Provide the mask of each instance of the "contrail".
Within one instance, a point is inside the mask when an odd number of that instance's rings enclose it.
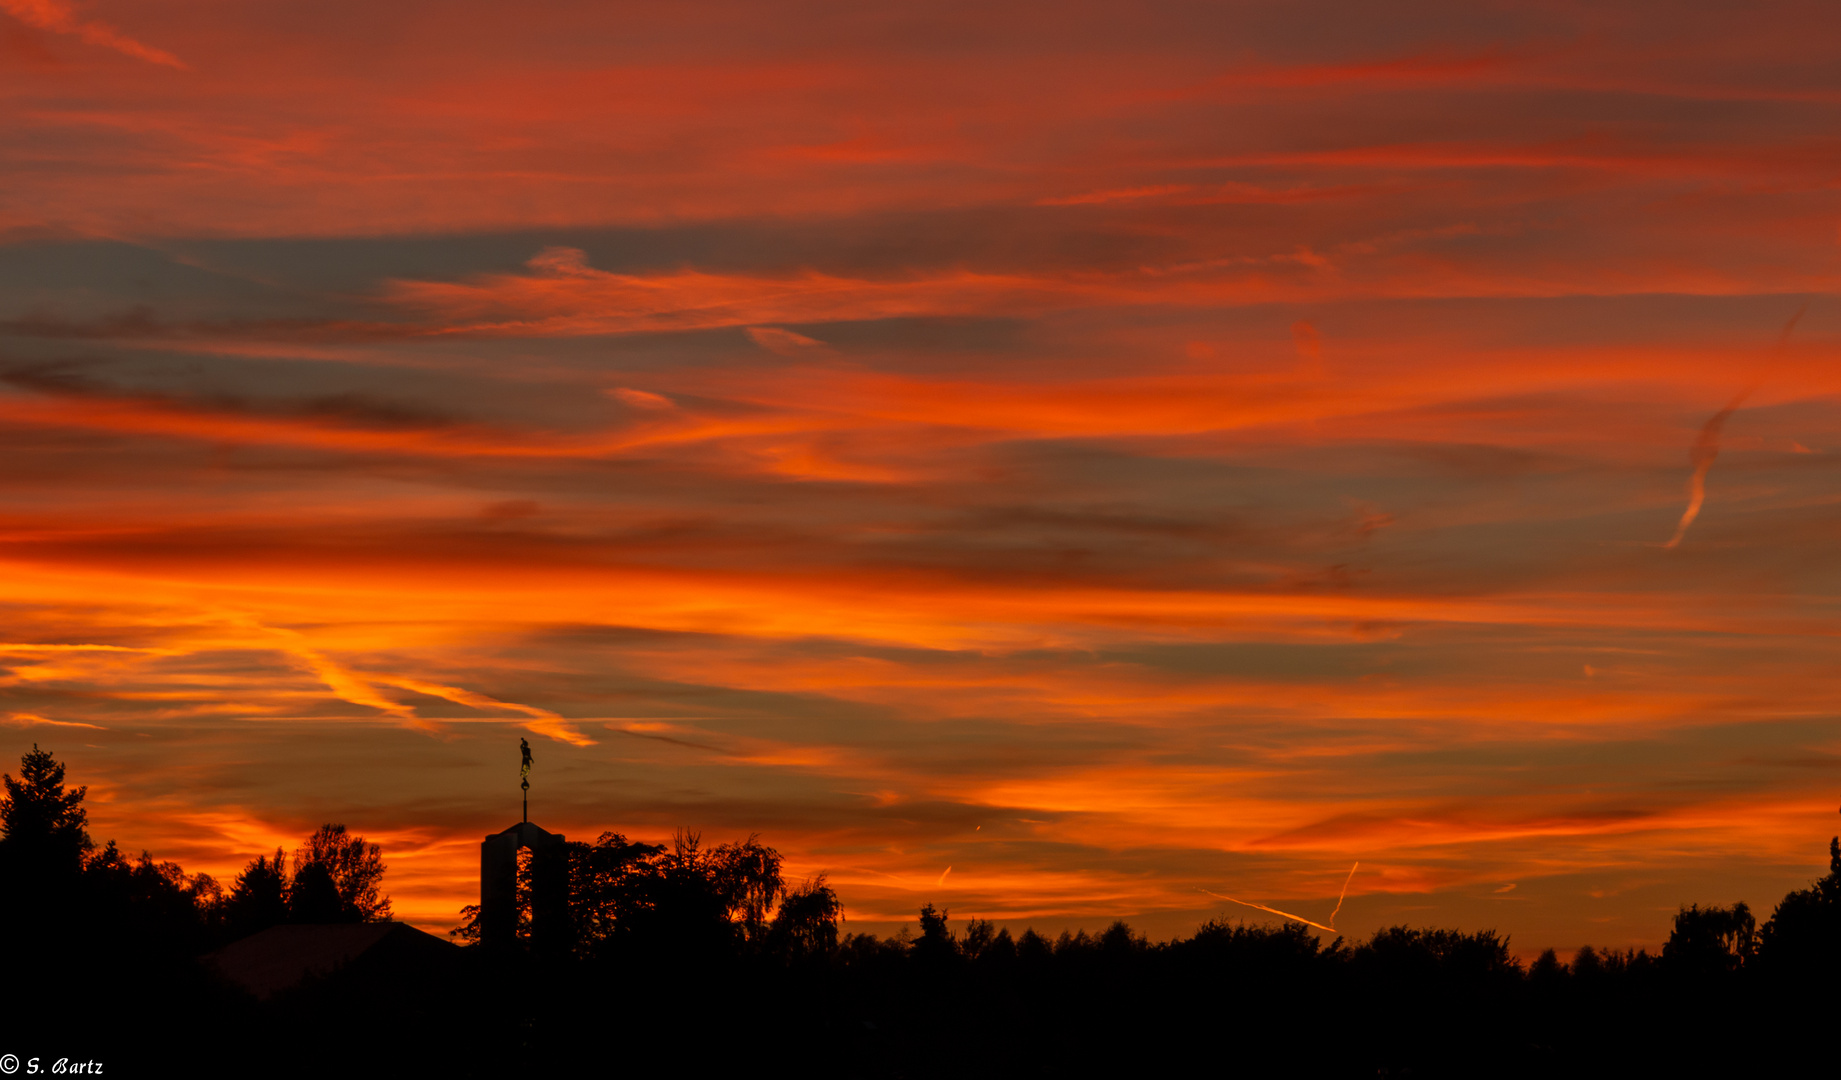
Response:
[[[1207,895],[1252,908],[1279,915],[1287,919],[1309,925],[1333,933],[1337,932],[1333,926],[1328,926],[1298,915],[1267,906],[1240,900],[1204,889],[1200,889]]]
[[[1355,862],[1346,878],[1336,906],[1328,920],[1332,925],[1345,900],[1348,886],[1359,866],[1359,862]]]
[[[1689,500],[1673,536],[1663,547],[1670,549],[1675,548],[1681,541],[1689,527],[1697,517],[1704,502],[1706,477],[1719,452],[1719,436],[1724,423],[1748,395],[1749,391],[1741,394],[1712,417],[1702,429],[1689,453],[1693,470],[1689,483]]]
[[[1667,550],[1677,547],[1698,515],[1704,502],[1706,477],[1718,455],[1720,434],[1727,419],[1757,387],[1759,379],[1737,395],[1705,424],[1689,452],[1690,461],[1693,468],[1689,483],[1689,500],[1673,536],[1664,546]],[[1806,303],[1787,322],[1773,351],[1773,356],[1782,352],[1798,322],[1806,310]]]
[[[1255,909],[1264,911],[1332,933],[1340,933],[1333,925],[1335,917],[1343,904],[1349,883],[1360,863],[1356,861],[1346,879],[1335,909],[1329,919],[1330,925],[1319,923],[1299,915],[1263,905],[1244,901],[1205,889],[1199,890],[1211,896]]]
[[[949,865],[942,873],[936,883],[936,887],[943,886],[948,874],[950,874],[952,867]]]

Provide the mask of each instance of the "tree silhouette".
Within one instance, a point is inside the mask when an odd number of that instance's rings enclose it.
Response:
[[[387,921],[392,913],[390,900],[380,893],[380,882],[386,870],[379,845],[366,843],[362,837],[349,836],[343,824],[324,824],[308,840],[305,846],[294,853],[292,909],[295,921],[355,922]],[[325,893],[330,885],[331,899]]]
[[[660,943],[675,938],[675,947],[691,955],[713,955],[730,951],[739,934],[730,916],[731,898],[714,880],[714,854],[702,847],[700,834],[680,830],[674,837],[671,849],[659,856],[654,864],[656,872],[647,879],[647,902],[635,913],[642,933]]]
[[[775,849],[759,844],[757,834],[750,834],[747,839],[738,843],[720,845],[711,851],[706,869],[712,884],[724,902],[728,917],[739,926],[748,941],[757,942],[763,938],[768,914],[784,891],[781,856]]]
[[[957,956],[957,947],[948,925],[949,911],[937,909],[929,902],[921,907],[918,915],[920,934],[911,944],[915,957],[925,963],[943,963]]]
[[[10,873],[74,879],[94,845],[87,831],[87,813],[82,804],[88,787],[64,790],[65,766],[36,745],[21,759],[21,776],[17,780],[10,774],[0,775],[5,794],[0,796],[0,858],[10,865]]]
[[[1841,838],[1831,838],[1829,849],[1829,873],[1804,889],[1792,891],[1779,903],[1759,935],[1758,965],[1767,972],[1804,982],[1826,972],[1829,979],[1841,966]]]
[[[973,919],[966,924],[965,931],[959,937],[958,950],[966,959],[975,961],[981,958],[992,948],[996,938],[997,928],[987,920]]]
[[[284,852],[278,848],[273,857],[259,856],[248,864],[235,880],[226,904],[226,918],[235,935],[244,936],[287,921],[289,917],[289,880]]]
[[[1148,941],[1143,935],[1134,933],[1126,922],[1120,920],[1112,923],[1105,932],[1100,935],[1097,942],[1099,949],[1110,957],[1123,958],[1133,954],[1144,952],[1148,947]]]
[[[1715,977],[1738,972],[1756,950],[1755,920],[1746,904],[1741,902],[1729,907],[1688,905],[1681,908],[1675,918],[1673,930],[1662,952],[1663,962],[1680,973],[1693,977]]]
[[[632,842],[619,833],[603,832],[593,844],[571,843],[569,886],[571,922],[577,936],[577,949],[584,955],[594,955],[613,946],[621,937],[630,935],[651,910],[659,872],[658,858],[665,850],[664,846]],[[472,906],[473,921],[477,923],[477,908]],[[468,941],[463,932],[456,935]]]
[[[1032,928],[1027,928],[1016,942],[1018,958],[1026,963],[1038,965],[1043,964],[1053,956],[1053,944]]]
[[[993,936],[989,937],[988,942],[984,941],[985,933],[979,933],[976,952],[967,954],[979,963],[988,967],[1002,970],[1015,963],[1018,955],[1018,947],[1008,928],[998,928]],[[992,924],[977,919],[968,930],[969,939],[979,926],[987,933]]]
[[[223,889],[208,874],[188,875],[179,864],[158,860],[144,850],[136,860],[127,859],[112,840],[88,860],[82,875],[82,904],[94,938],[109,941],[114,948],[187,952],[207,944],[219,926],[224,909]]]
[[[841,907],[837,895],[826,883],[825,874],[821,874],[786,893],[768,931],[768,938],[777,954],[790,958],[806,958],[829,955],[837,948]]]
[[[330,870],[322,864],[308,862],[295,873],[289,895],[289,917],[291,922],[304,924],[353,923],[363,921],[357,910],[344,904]]]
[[[477,945],[481,939],[481,931],[479,926],[480,906],[476,904],[462,906],[460,911],[461,923],[449,931],[449,936],[455,939],[456,943],[465,946]]]

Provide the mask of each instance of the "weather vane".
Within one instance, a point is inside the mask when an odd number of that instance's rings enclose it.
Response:
[[[527,739],[521,737],[520,741],[522,758],[521,773],[521,787],[523,791],[524,809],[524,822],[528,824],[528,793],[530,786],[528,777],[532,766],[532,758],[531,749]]]

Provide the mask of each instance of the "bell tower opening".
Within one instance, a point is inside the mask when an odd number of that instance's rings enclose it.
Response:
[[[566,950],[568,939],[568,848],[565,836],[549,833],[533,823],[521,822],[497,834],[486,837],[481,846],[480,942],[490,950],[516,949],[520,939],[521,892],[528,902],[529,948],[537,954]]]

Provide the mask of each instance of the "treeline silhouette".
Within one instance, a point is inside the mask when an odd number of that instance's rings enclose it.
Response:
[[[268,1075],[510,1076],[666,1067],[693,1075],[735,1071],[863,1076],[1209,1073],[1302,1076],[1758,1075],[1802,1061],[1833,1061],[1832,1017],[1841,995],[1841,842],[1830,841],[1828,875],[1784,897],[1761,927],[1747,905],[1682,907],[1662,951],[1586,949],[1521,964],[1498,933],[1391,927],[1360,941],[1322,940],[1305,925],[1208,921],[1187,938],[1153,943],[1124,923],[1051,937],[921,907],[916,925],[889,937],[844,933],[842,908],[823,876],[789,885],[778,853],[755,838],[710,847],[684,832],[666,846],[613,835],[521,857],[518,934],[506,949],[481,948],[477,908],[464,910],[454,962],[385,979],[333,973],[261,1002],[220,976],[201,956],[271,927],[376,922],[390,918],[381,849],[335,825],[323,826],[296,850],[253,859],[226,889],[205,875],[90,840],[82,788],[66,788],[63,766],[35,746],[0,796],[0,917],[5,918],[10,999],[0,1053],[107,1059],[111,1075],[157,1075],[208,1068]],[[533,937],[533,904],[560,904],[564,933],[548,942]],[[552,858],[566,890],[548,898],[531,888],[537,858]]]
[[[147,851],[129,859],[112,840],[98,850],[87,831],[86,787],[65,790],[65,767],[36,746],[21,759],[21,777],[4,774],[0,809],[0,911],[10,928],[38,928],[27,944],[70,931],[113,938],[128,948],[190,954],[285,922],[315,924],[385,920],[391,916],[390,901],[379,892],[385,868],[380,847],[347,834],[344,825],[324,824],[289,858],[283,850],[252,860],[227,891],[208,874],[187,875],[178,864],[156,860]]]
[[[752,835],[744,841],[705,848],[698,834],[680,831],[669,846],[634,842],[617,833],[604,833],[592,844],[570,843],[559,851],[521,852],[517,894],[519,949],[542,955],[545,943],[532,938],[533,908],[543,900],[534,894],[532,864],[547,857],[563,859],[567,932],[554,951],[581,961],[631,959],[664,950],[671,955],[712,957],[738,953],[759,954],[790,961],[828,954],[837,948],[842,905],[822,874],[790,889],[782,877],[782,856]],[[480,942],[479,906],[469,904],[460,911],[464,921],[450,935],[469,946]]]

